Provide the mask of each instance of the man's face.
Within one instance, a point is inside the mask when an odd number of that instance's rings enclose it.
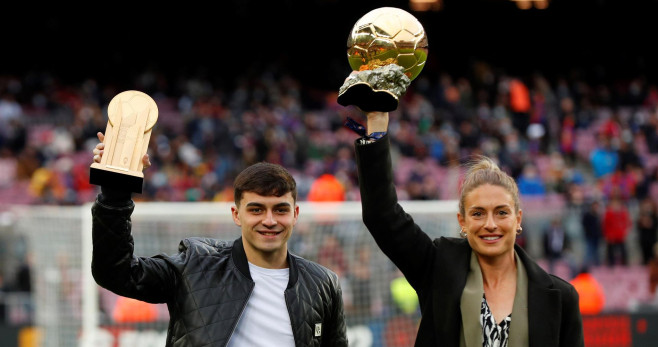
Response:
[[[290,192],[280,197],[272,196],[262,196],[252,192],[244,192],[239,206],[232,206],[232,213],[235,224],[241,227],[243,241],[248,260],[255,265],[267,268],[279,268],[286,267],[287,242],[291,236],[293,228],[297,221],[299,210]]]

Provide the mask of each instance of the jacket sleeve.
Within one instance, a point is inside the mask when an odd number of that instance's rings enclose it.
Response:
[[[130,197],[130,193],[125,194],[108,191],[104,189],[92,206],[92,232],[93,248],[91,270],[97,284],[119,295],[153,303],[162,303],[167,301],[168,295],[175,284],[176,276],[165,260],[161,257],[146,258],[134,256],[134,242],[131,232],[131,216],[135,206]]]
[[[382,251],[402,272],[413,287],[419,289],[421,281],[430,279],[428,271],[433,262],[431,258],[436,250],[430,237],[417,226],[412,217],[405,212],[398,202],[392,167],[390,152],[390,139],[388,134],[373,143],[363,143],[358,139],[355,144],[357,165],[362,207],[362,219],[367,228]]]

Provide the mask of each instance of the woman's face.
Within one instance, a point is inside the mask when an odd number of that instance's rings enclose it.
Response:
[[[496,185],[484,184],[474,189],[465,196],[464,203],[465,214],[458,213],[459,223],[471,247],[479,256],[491,259],[513,254],[513,247],[515,243],[517,232],[521,225],[522,211],[516,212],[513,197],[505,188]]]

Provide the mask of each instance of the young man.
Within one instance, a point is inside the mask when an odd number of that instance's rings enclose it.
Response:
[[[178,254],[171,256],[162,254],[151,257],[133,255],[134,243],[131,233],[131,215],[135,207],[129,192],[119,191],[103,186],[92,208],[93,222],[93,247],[92,274],[99,285],[119,295],[153,303],[167,303],[170,317],[166,346],[328,346],[348,346],[343,308],[342,294],[337,275],[323,266],[292,254],[288,250],[288,242],[299,214],[295,179],[282,166],[261,162],[248,167],[238,175],[234,182],[235,205],[232,209],[233,220],[241,229],[241,237],[230,241],[193,237],[181,240]],[[103,133],[98,133],[100,142],[94,150],[94,161],[99,163],[103,152]],[[148,168],[150,163],[146,154],[143,159],[144,168]]]

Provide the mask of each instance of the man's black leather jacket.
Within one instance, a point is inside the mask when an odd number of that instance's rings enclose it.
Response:
[[[104,201],[101,193],[92,207],[93,225],[93,246],[92,275],[99,285],[119,295],[153,303],[167,303],[170,318],[166,346],[226,346],[236,326],[254,287],[248,268],[248,264],[241,238],[233,241],[223,241],[206,238],[186,238],[179,243],[179,253],[171,256],[164,254],[148,257],[141,257],[133,255],[134,243],[131,233],[131,215],[135,206],[129,198],[121,203]],[[288,253],[290,277],[285,296],[296,347],[321,346],[348,346],[343,308],[342,294],[337,275],[323,266]]]

